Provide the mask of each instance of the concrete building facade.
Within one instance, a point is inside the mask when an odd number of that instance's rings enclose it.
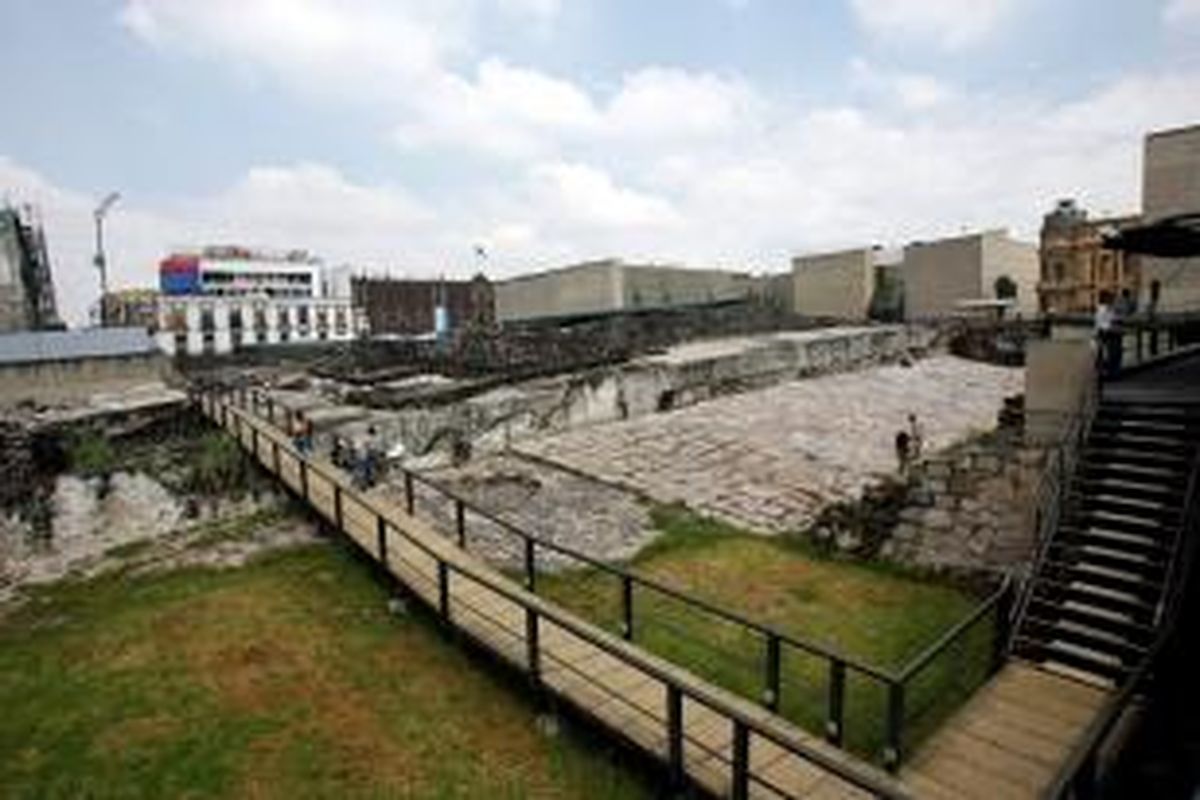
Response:
[[[353,307],[349,298],[238,298],[192,295],[162,297],[159,302],[155,336],[160,348],[169,355],[223,355],[245,347],[288,344],[306,344],[353,340],[367,331],[365,316]]]
[[[1141,258],[1102,247],[1105,234],[1139,222],[1141,218],[1134,216],[1090,219],[1086,211],[1071,199],[1059,201],[1054,210],[1044,217],[1040,240],[1040,280],[1038,286],[1039,308],[1043,313],[1062,314],[1093,313],[1102,292],[1109,292],[1115,297],[1126,288],[1137,298],[1141,288]]]
[[[903,269],[905,318],[918,319],[953,315],[965,302],[995,297],[995,281],[1002,276],[1010,278],[1017,286],[1016,309],[1024,314],[1036,313],[1039,260],[1037,245],[1012,239],[1004,230],[993,230],[927,242],[915,242],[905,247]]]
[[[849,319],[866,319],[875,289],[874,251],[868,247],[831,253],[801,256],[793,259],[793,310],[800,315]]]
[[[501,322],[593,315],[724,302],[750,298],[759,286],[748,274],[709,269],[694,269],[672,266],[626,264],[618,259],[584,263],[517,277],[495,284],[496,318]]]
[[[1144,141],[1143,211],[1146,221],[1153,222],[1176,215],[1200,213],[1200,124],[1188,127],[1151,133]],[[1200,310],[1200,259],[1160,259],[1147,257],[1143,264],[1143,298],[1156,281],[1162,289],[1158,309],[1167,311]]]

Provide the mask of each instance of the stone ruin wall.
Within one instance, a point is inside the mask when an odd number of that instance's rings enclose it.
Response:
[[[441,465],[455,441],[466,441],[472,452],[500,452],[519,439],[640,416],[692,405],[719,396],[774,385],[790,380],[865,368],[873,365],[920,357],[936,346],[936,333],[930,329],[895,327],[849,329],[843,334],[811,339],[773,338],[738,351],[677,363],[664,359],[648,358],[617,367],[600,368],[557,378],[546,378],[496,389],[480,396],[442,406],[369,413],[370,421],[390,443],[399,442],[417,467]]]

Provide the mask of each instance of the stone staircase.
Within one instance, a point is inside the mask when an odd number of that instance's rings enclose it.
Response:
[[[1117,687],[1136,668],[1155,639],[1172,561],[1176,553],[1200,432],[1200,404],[1183,402],[1145,404],[1107,399],[1100,403],[1067,491],[1057,527],[1034,570],[1012,643],[1012,654],[1093,683]]]

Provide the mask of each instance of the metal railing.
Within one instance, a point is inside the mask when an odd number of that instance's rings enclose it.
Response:
[[[585,570],[594,580],[584,581],[574,572],[568,590],[550,593],[555,601],[584,614],[631,642],[637,642],[807,728],[820,732],[829,743],[879,760],[890,770],[898,769],[908,751],[996,669],[995,646],[1007,642],[1013,589],[1007,581],[964,620],[906,665],[898,669],[879,666],[820,643],[778,629],[641,574],[543,538],[462,497],[441,482],[401,468],[405,510],[412,516],[422,511],[436,515],[438,502],[446,503],[438,530],[469,552],[480,522],[512,543],[507,560],[528,591],[541,593],[564,566]],[[238,396],[245,408],[274,422],[275,404],[255,391],[241,390]],[[958,660],[957,669],[942,668],[948,659],[934,657],[951,651]],[[606,580],[610,589],[601,595],[584,593]],[[495,559],[498,543],[493,536],[487,555]],[[547,561],[557,561],[558,571],[543,568]],[[939,676],[945,680],[945,687],[931,686]],[[920,702],[908,704],[910,691]],[[424,499],[424,488],[434,493]]]
[[[1054,782],[1043,793],[1044,799],[1075,798],[1084,799],[1096,796],[1100,778],[1098,753],[1128,706],[1156,669],[1163,655],[1172,651],[1179,631],[1178,624],[1188,589],[1188,581],[1196,565],[1197,538],[1200,534],[1200,449],[1196,449],[1185,495],[1185,508],[1174,540],[1162,599],[1156,611],[1155,621],[1160,627],[1159,634],[1136,668],[1124,682],[1117,693],[1109,699],[1075,746],[1059,771]]]
[[[336,469],[304,458],[285,436],[248,421],[235,406],[238,393],[226,393],[223,400],[208,392],[199,401],[204,412],[235,437],[262,464],[347,535],[346,500],[372,516],[376,538],[373,550],[350,534],[350,538],[391,571],[396,535],[435,563],[436,584],[432,609],[448,622],[452,622],[451,584],[464,579],[521,608],[525,616],[523,663],[519,664],[535,685],[542,686],[543,656],[540,633],[548,623],[661,683],[666,691],[663,718],[653,717],[664,724],[665,758],[673,784],[682,785],[686,769],[685,748],[684,702],[701,706],[727,719],[732,727],[731,753],[708,749],[724,760],[731,774],[730,796],[745,799],[754,785],[784,797],[792,796],[751,769],[752,744],[765,741],[879,798],[906,798],[903,788],[865,764],[856,763],[812,746],[774,721],[731,700],[724,692],[688,675],[534,594],[536,548],[542,543],[527,536],[525,591],[467,560],[455,559],[456,550],[436,548],[409,532],[373,499],[355,490]],[[332,496],[331,509],[313,497],[318,480]],[[299,487],[292,487],[285,476],[285,458],[297,472]],[[250,444],[245,444],[245,426],[250,430]]]

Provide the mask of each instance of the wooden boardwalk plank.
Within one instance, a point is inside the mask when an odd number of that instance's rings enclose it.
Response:
[[[308,502],[331,523],[337,524],[335,495],[340,488],[342,532],[385,566],[411,592],[437,610],[440,596],[438,558],[449,564],[447,594],[451,622],[505,660],[523,668],[528,660],[525,606],[469,574],[519,593],[522,588],[406,511],[387,494],[373,490],[361,501],[346,476],[324,461],[309,462],[305,470],[286,436],[261,420],[243,414],[240,439],[246,450],[252,447],[251,427],[258,429],[259,460],[268,471],[276,470],[274,441],[279,447],[278,478],[297,492],[307,490]],[[667,688],[662,679],[543,617],[539,623],[539,676],[545,685],[605,725],[662,759],[667,757]],[[854,800],[868,795],[803,757],[752,732],[750,754],[751,795],[755,797],[812,796],[834,800]],[[685,697],[683,724],[684,768],[693,779],[717,794],[727,794],[731,786],[733,723],[727,716]],[[825,757],[859,771],[874,771],[874,779],[887,784],[888,778],[798,729],[752,703],[708,686],[704,691],[722,694],[750,720],[819,750]],[[658,669],[686,685],[700,685],[700,679],[661,659],[654,659]],[[381,558],[378,539],[378,514],[385,518],[387,560]],[[240,413],[230,407],[228,429],[234,433]],[[632,648],[597,628],[594,633],[621,647]],[[219,407],[209,403],[210,416],[218,419]],[[891,791],[900,796],[903,788],[896,782]],[[777,785],[782,793],[767,788],[767,782]]]

